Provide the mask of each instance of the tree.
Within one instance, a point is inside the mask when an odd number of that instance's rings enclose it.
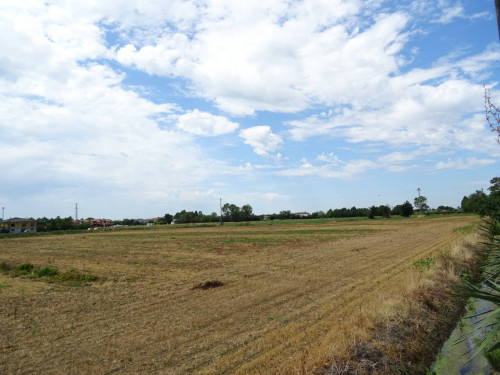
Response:
[[[500,222],[500,177],[496,177],[490,180],[491,185],[488,189],[490,192],[486,205],[485,214],[496,220],[498,222]]]
[[[385,205],[380,205],[382,206],[379,206],[378,210],[381,216],[382,216],[385,218],[390,218],[391,216],[391,210],[389,206]]]
[[[402,216],[402,205],[400,204],[401,205],[397,205],[394,207],[393,208],[391,212],[391,215]]]
[[[470,205],[469,198],[468,196],[464,196],[461,202],[461,207],[463,211],[464,212],[469,213],[467,212],[472,212],[472,209]]]
[[[237,222],[241,221],[241,212],[239,207],[233,204],[226,203],[222,208],[222,213],[225,219],[225,221],[230,221]]]
[[[406,201],[405,203],[401,205],[401,216],[408,217],[410,217],[414,212],[414,211],[413,207],[409,201]]]
[[[47,231],[64,230],[73,229],[73,221],[72,217],[61,218],[59,215],[55,218],[49,218],[51,219],[45,217],[37,219],[37,231]]]
[[[500,191],[500,177],[496,177],[490,180],[491,185],[492,184],[488,189],[492,193],[496,193]]]
[[[240,210],[241,216],[241,220],[245,221],[249,221],[253,219],[254,215],[253,216],[253,211],[252,207],[248,204],[241,206],[241,212]]]
[[[157,221],[160,224],[171,224],[172,220],[173,222],[173,217],[172,215],[167,213],[163,217],[159,217]]]
[[[485,211],[486,209],[486,203],[488,199],[487,195],[486,195],[481,188],[480,190],[476,190],[476,192],[469,195],[468,199],[466,202],[466,209],[463,210],[466,212],[472,212],[480,215],[481,217],[486,215]]]
[[[368,217],[370,219],[374,219],[376,215],[378,210],[376,206],[375,207],[374,205],[369,208]]]
[[[292,219],[292,214],[290,210],[283,210],[278,214],[278,218],[282,220]]]
[[[420,212],[419,213],[421,214],[423,210],[424,212],[428,210],[429,208],[429,206],[427,204],[427,198],[424,196],[418,196],[420,197],[415,197],[414,202],[414,206],[419,209]]]

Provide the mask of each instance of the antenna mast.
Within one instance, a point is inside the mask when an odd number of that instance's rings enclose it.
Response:
[[[78,203],[76,203],[75,206],[75,221],[78,221]]]

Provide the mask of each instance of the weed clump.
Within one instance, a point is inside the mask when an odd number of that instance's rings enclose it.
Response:
[[[429,256],[429,257],[419,259],[412,264],[412,268],[421,272],[430,270],[431,267],[436,263],[435,259]]]
[[[29,274],[33,272],[34,266],[34,265],[30,263],[24,263],[17,267],[15,271],[14,276],[30,275]]]
[[[8,273],[11,269],[11,268],[6,262],[2,262],[1,264],[0,262],[0,272],[4,273]]]
[[[51,282],[55,282],[73,285],[86,285],[98,279],[96,276],[86,273],[81,273],[76,270],[72,269],[65,272],[61,273],[55,268],[48,267],[38,268],[31,263],[24,263],[14,268],[3,261],[0,265],[0,272],[10,275],[12,277],[19,277],[21,276],[32,279],[42,279]]]
[[[53,277],[57,275],[58,274],[58,270],[53,268],[47,267],[45,267],[41,269],[35,269],[33,272],[34,276],[39,278],[46,277]]]
[[[76,270],[72,269],[67,271],[59,276],[58,279],[63,282],[67,282],[74,285],[88,284],[93,281],[97,281],[97,277],[93,275],[85,273],[81,273]]]

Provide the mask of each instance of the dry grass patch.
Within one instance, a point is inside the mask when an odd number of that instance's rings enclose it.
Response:
[[[380,324],[389,322],[395,311],[403,317],[409,316],[414,306],[400,307],[398,299],[409,295],[408,280],[414,277],[414,283],[427,283],[412,266],[415,261],[449,251],[450,245],[467,234],[457,230],[477,221],[471,216],[417,220],[383,220],[303,224],[175,228],[171,226],[153,230],[107,232],[69,235],[0,239],[0,262],[19,264],[29,262],[63,270],[74,269],[81,273],[89,273],[105,281],[81,289],[4,277],[9,286],[0,288],[0,347],[11,348],[0,352],[0,373],[79,373],[250,374],[288,374],[327,371],[333,364],[350,363],[353,345],[368,345]],[[191,289],[208,281],[223,281],[224,286],[198,292]],[[21,281],[46,286],[20,292],[14,284]]]

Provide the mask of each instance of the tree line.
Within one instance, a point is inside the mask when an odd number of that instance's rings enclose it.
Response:
[[[222,217],[215,212],[207,215],[200,211],[189,211],[183,210],[172,215],[168,213],[156,219],[157,224],[169,224],[173,223],[180,224],[229,222],[240,222],[268,220],[312,219],[325,218],[342,218],[365,217],[369,218],[398,216],[409,217],[417,211],[423,213],[428,212],[429,208],[426,197],[421,196],[414,198],[414,205],[407,201],[391,208],[387,205],[373,206],[366,208],[359,208],[354,206],[350,208],[345,207],[326,211],[317,211],[307,215],[294,213],[289,210],[284,210],[277,213],[265,215],[254,215],[252,205],[246,204],[241,207],[231,203],[226,203],[221,207]],[[481,216],[489,216],[500,222],[500,177],[496,177],[491,180],[488,194],[481,190],[477,190],[468,196],[464,196],[461,203],[462,211],[468,213],[475,213]],[[70,230],[77,229],[84,230],[90,227],[90,218],[75,223],[72,217],[62,218],[58,216],[54,218],[44,217],[37,219],[37,230],[42,232],[47,231]],[[149,222],[155,222],[151,220],[125,219],[114,221],[114,224],[131,226],[138,225],[145,225]],[[440,213],[458,212],[455,208],[447,206],[439,206],[435,212]]]
[[[483,217],[488,216],[500,222],[500,177],[496,177],[490,180],[491,185],[488,189],[490,193],[486,193],[481,189],[476,191],[468,196],[464,196],[461,202],[461,205],[464,212],[475,213]]]

